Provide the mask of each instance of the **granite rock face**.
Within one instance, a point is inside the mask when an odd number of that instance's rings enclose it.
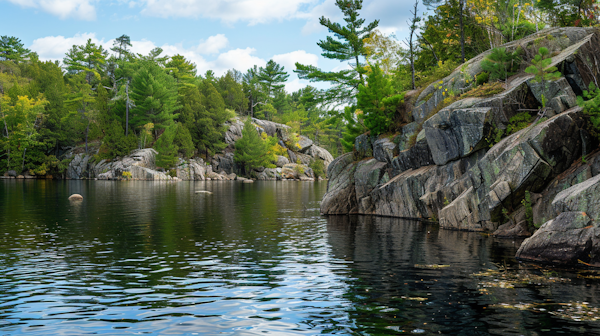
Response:
[[[357,213],[358,208],[354,183],[354,174],[356,170],[356,164],[353,159],[353,153],[347,153],[338,157],[329,165],[327,173],[329,178],[327,192],[324,196],[321,205],[321,213],[328,214],[350,214]]]
[[[478,108],[458,109],[454,110],[446,109],[439,112],[425,122],[423,126],[429,148],[431,149],[433,161],[438,165],[443,165],[449,162],[468,155],[488,145],[485,138],[490,135],[491,125],[490,121],[491,117],[491,108],[486,108]]]
[[[473,88],[465,79],[482,73],[481,62],[488,52],[475,57],[446,78],[433,84],[421,91],[410,110],[414,121],[408,120],[393,138],[379,138],[366,134],[356,137],[353,154],[347,154],[332,163],[329,170],[330,185],[321,205],[321,214],[355,213],[423,219],[439,218],[441,228],[480,231],[495,231],[504,221],[503,209],[510,209],[510,221],[497,232],[497,236],[525,236],[531,233],[521,205],[527,191],[531,193],[534,216],[538,221],[545,216],[552,198],[566,187],[591,177],[592,166],[566,183],[554,184],[550,193],[549,185],[577,161],[586,150],[596,145],[586,131],[587,120],[580,108],[575,105],[575,98],[590,81],[600,76],[600,37],[594,29],[582,28],[552,28],[521,40],[506,44],[510,52],[521,47],[524,51],[523,70],[538,50],[537,39],[545,38],[552,54],[552,62],[564,76],[550,83],[547,95],[551,102],[544,119],[538,119],[528,127],[503,139],[492,146],[493,131],[506,128],[511,118],[525,110],[537,109],[541,102],[541,87],[532,81],[533,76],[522,72],[508,79],[502,92],[489,96],[460,99],[441,109],[446,89],[456,92],[464,92]],[[570,212],[582,210],[572,205]],[[557,214],[552,210],[552,218]]]
[[[593,266],[600,266],[600,229],[595,221],[584,212],[563,212],[554,219],[547,222],[532,236],[523,242],[516,254],[518,259],[559,264],[565,264],[576,265],[580,261],[584,262]]]

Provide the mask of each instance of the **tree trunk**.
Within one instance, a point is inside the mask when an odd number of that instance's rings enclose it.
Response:
[[[465,61],[465,52],[464,43],[465,41],[464,36],[464,32],[463,13],[463,1],[465,0],[461,0],[459,1],[460,11],[460,21],[461,41],[461,63],[464,63]]]
[[[127,81],[126,86],[126,121],[125,136],[128,136],[128,132],[129,116],[129,95],[128,93],[129,81]]]
[[[85,140],[85,151],[87,155],[88,152],[88,141],[89,127],[89,123],[90,125],[89,119],[86,127]]]

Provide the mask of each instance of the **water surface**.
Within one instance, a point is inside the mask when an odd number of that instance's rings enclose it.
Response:
[[[248,185],[234,182],[149,182],[0,180],[0,335],[77,335],[88,334],[115,335],[163,334],[232,335],[313,335],[318,334],[363,335],[423,334],[428,335],[487,335],[600,334],[600,322],[591,321],[600,302],[597,273],[579,270],[561,270],[517,263],[513,257],[519,241],[493,239],[477,233],[438,230],[437,226],[397,219],[356,216],[319,217],[319,202],[326,189],[326,183],[288,182],[262,182]],[[490,269],[523,276],[517,284],[501,276],[476,274]],[[74,192],[85,196],[82,202],[68,202],[67,197]],[[198,190],[212,190],[212,195],[194,193]]]

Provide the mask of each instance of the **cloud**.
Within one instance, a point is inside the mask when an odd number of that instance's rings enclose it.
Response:
[[[96,19],[96,7],[91,3],[96,1],[94,0],[7,0],[10,2],[25,8],[29,8],[40,9],[58,17],[61,19],[73,18],[81,20],[85,20],[92,21]]]
[[[223,48],[227,47],[229,41],[224,34],[217,34],[217,35],[209,37],[206,41],[201,41],[197,48],[197,51],[202,54],[215,54],[219,52]]]
[[[284,66],[285,70],[289,73],[296,69],[295,65],[296,61],[302,64],[318,66],[318,56],[314,54],[310,54],[303,50],[298,50],[289,53],[276,55],[272,57],[274,61]]]
[[[224,34],[217,34],[199,42],[197,45],[187,48],[179,44],[171,44],[157,45],[153,42],[148,40],[131,41],[132,45],[131,52],[146,55],[153,49],[160,46],[163,50],[163,54],[171,56],[179,54],[197,65],[198,73],[202,74],[208,70],[212,70],[218,75],[222,75],[228,70],[234,68],[241,71],[245,71],[255,65],[262,66],[266,65],[266,61],[254,55],[256,51],[254,48],[237,49],[233,49],[220,54],[213,60],[210,61],[206,60],[204,55],[211,54],[216,54],[228,44],[228,40]],[[72,37],[56,36],[48,36],[34,40],[29,49],[38,53],[41,60],[62,61],[67,51],[74,45],[84,45],[90,38],[96,45],[101,45],[104,49],[109,50],[113,45],[114,39],[106,41],[103,39],[98,39],[95,33],[85,33],[81,34],[77,34]]]
[[[29,48],[33,51],[37,52],[41,60],[45,61],[50,60],[57,60],[62,61],[67,51],[74,45],[85,45],[88,39],[92,39],[93,43],[99,44],[104,46],[105,48],[108,43],[97,39],[94,33],[86,33],[82,34],[77,34],[73,37],[55,36],[50,36],[41,38],[34,40],[32,44]],[[110,43],[111,47],[112,43]]]
[[[146,15],[166,18],[171,17],[188,17],[195,18],[200,17],[216,19],[229,23],[233,23],[239,21],[247,21],[251,25],[270,21],[287,19],[297,17],[305,7],[316,3],[319,0],[210,0],[142,0],[138,2],[143,3],[142,13]]]

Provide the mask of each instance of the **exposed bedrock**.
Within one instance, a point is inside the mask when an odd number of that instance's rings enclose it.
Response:
[[[413,121],[399,129],[393,137],[377,137],[365,134],[356,138],[354,150],[334,160],[329,167],[329,186],[321,206],[321,214],[348,214],[353,213],[434,220],[438,219],[442,228],[477,231],[494,231],[505,222],[497,236],[528,236],[535,230],[522,205],[526,192],[530,192],[534,226],[538,226],[558,216],[551,203],[564,189],[594,177],[600,167],[599,154],[590,156],[584,168],[574,166],[596,145],[587,132],[588,120],[576,103],[576,97],[592,81],[600,77],[599,37],[593,28],[554,28],[506,45],[509,50],[521,47],[529,58],[537,51],[536,38],[548,37],[553,63],[564,75],[549,84],[544,95],[549,100],[544,119],[538,118],[529,126],[493,144],[494,132],[506,129],[512,117],[523,111],[530,111],[534,117],[541,102],[542,87],[532,80],[533,76],[521,72],[508,80],[503,92],[491,96],[464,98],[440,109],[446,87],[457,93],[467,85],[463,78],[481,73],[481,61],[487,53],[478,56],[446,78],[431,85],[422,91],[411,108]],[[581,208],[570,207],[568,212],[587,212]],[[521,64],[522,71],[528,64]]]

